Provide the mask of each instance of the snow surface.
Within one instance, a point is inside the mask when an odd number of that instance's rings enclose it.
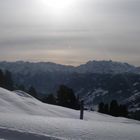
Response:
[[[0,139],[5,140],[64,140],[62,139],[69,140],[140,140],[140,122],[138,121],[128,119],[124,118],[116,118],[111,116],[105,115],[95,112],[91,112],[85,111],[84,116],[84,120],[79,120],[79,111],[74,110],[56,106],[52,105],[45,104],[32,97],[25,92],[17,91],[12,92],[4,89],[0,87]]]
[[[101,88],[97,88],[97,89],[92,90],[94,91],[89,91],[83,98],[85,102],[84,102],[86,106],[87,106],[92,107],[93,101],[95,98],[96,97],[103,96],[109,93],[108,92],[108,91]],[[87,108],[88,108],[89,107],[87,107]]]

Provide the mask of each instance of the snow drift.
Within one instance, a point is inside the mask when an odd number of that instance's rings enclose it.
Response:
[[[84,120],[79,120],[79,111],[74,110],[56,106],[52,105],[45,104],[41,102],[24,92],[18,91],[13,92],[0,88],[0,139],[13,140],[23,140],[27,139],[32,140],[46,140],[44,139],[51,140],[70,139],[77,140],[116,140],[140,140],[140,123],[137,121],[124,118],[117,118],[95,112],[91,112],[85,111]]]

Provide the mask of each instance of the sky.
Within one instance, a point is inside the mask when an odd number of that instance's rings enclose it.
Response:
[[[138,66],[140,66],[140,0],[0,0],[0,61],[16,61],[20,60],[37,62],[39,61],[52,62],[69,65],[79,65],[86,62],[90,60],[111,60],[125,62]]]

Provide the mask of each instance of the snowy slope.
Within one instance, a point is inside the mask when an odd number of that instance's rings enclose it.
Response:
[[[83,121],[79,119],[79,111],[77,111],[61,107],[45,104],[37,100],[30,96],[26,93],[19,91],[11,92],[7,90],[0,88],[0,139],[13,140],[42,140],[46,140],[44,139],[50,140],[65,139],[72,140],[70,139],[77,140],[107,140],[140,140],[140,123],[137,121],[131,120],[124,118],[117,118],[105,115],[100,114],[96,112],[85,112],[85,117]]]

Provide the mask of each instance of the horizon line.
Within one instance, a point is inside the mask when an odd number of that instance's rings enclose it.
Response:
[[[0,60],[0,63],[4,62],[11,63],[21,62],[26,63],[35,63],[33,64],[38,63],[51,63],[59,65],[68,66],[75,67],[80,66],[86,64],[90,62],[95,62],[93,61],[97,62],[101,62],[105,61],[106,62],[110,62],[108,61],[113,62],[127,64],[137,67],[139,67],[139,65],[135,65],[128,62],[120,61],[112,60],[110,59],[106,60],[108,59],[104,60],[98,60],[92,59],[94,60],[88,60],[84,62],[82,62],[79,64],[75,65],[63,63],[59,63],[52,61],[38,61],[24,60],[17,60],[13,61],[5,60]]]

